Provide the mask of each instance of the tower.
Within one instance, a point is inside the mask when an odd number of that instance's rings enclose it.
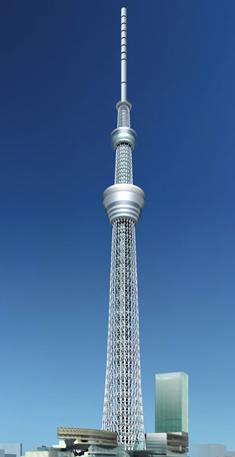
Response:
[[[138,295],[137,280],[136,247],[135,228],[144,204],[144,191],[133,184],[132,155],[135,146],[136,132],[131,128],[130,119],[131,104],[127,100],[127,8],[121,8],[121,101],[117,103],[117,127],[111,134],[113,147],[116,153],[115,174],[114,184],[105,190],[103,202],[107,214],[112,227],[112,238],[110,284],[109,311],[108,340],[105,390],[102,429],[118,432],[118,441],[125,449],[144,448],[144,432],[140,364]]]

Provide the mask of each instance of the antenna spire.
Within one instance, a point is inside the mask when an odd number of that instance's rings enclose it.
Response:
[[[121,8],[121,101],[127,101],[127,9],[128,8],[125,7]]]

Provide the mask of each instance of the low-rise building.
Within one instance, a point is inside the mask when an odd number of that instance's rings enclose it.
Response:
[[[235,451],[229,451],[225,445],[223,444],[210,443],[212,444],[207,443],[209,444],[202,444],[192,445],[192,451],[191,456],[194,457],[235,457]]]
[[[2,442],[4,443],[0,443],[0,457],[21,457],[22,455],[22,444],[20,443],[12,443]]]
[[[146,433],[146,450],[149,454],[153,455],[164,456],[175,456],[182,457],[187,455],[188,449],[188,433],[183,433],[180,432],[176,433]]]
[[[24,457],[74,457],[74,456],[73,452],[66,450],[61,451],[61,449],[53,448],[55,447],[40,446],[33,450],[25,452],[25,453]]]

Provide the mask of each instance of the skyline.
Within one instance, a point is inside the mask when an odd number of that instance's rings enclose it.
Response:
[[[202,3],[149,1],[146,9],[137,1],[115,2],[102,0],[99,5],[86,2],[43,1],[36,5],[26,0],[23,7],[15,1],[3,4],[0,24],[2,71],[0,76],[1,156],[0,178],[2,219],[0,272],[2,279],[0,298],[2,328],[0,339],[1,367],[4,374],[0,379],[1,441],[8,441],[14,435],[26,448],[55,441],[57,425],[101,427],[105,367],[111,230],[102,209],[102,192],[113,176],[114,154],[110,145],[110,132],[115,124],[115,104],[119,98],[119,15],[121,6],[128,7],[129,49],[129,100],[133,103],[132,124],[138,135],[134,159],[134,180],[145,189],[145,208],[137,232],[142,379],[145,431],[154,431],[154,373],[183,370],[189,374],[189,435],[192,442],[221,442],[234,449],[233,424],[235,370],[232,365],[234,314],[234,181],[233,177],[235,136],[233,127],[235,97],[233,73],[235,69],[233,18],[235,7],[230,1],[221,9],[222,1]]]

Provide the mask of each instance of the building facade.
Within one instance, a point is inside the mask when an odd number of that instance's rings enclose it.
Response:
[[[188,433],[188,374],[181,372],[177,372],[175,373],[163,373],[155,375],[155,432],[159,433],[178,432]]]
[[[0,457],[21,457],[22,453],[22,444],[20,443],[10,443],[2,442],[4,443],[0,443]]]
[[[175,456],[182,457],[187,455],[188,449],[188,434],[179,432],[180,433],[146,433],[146,448],[148,455],[161,456]]]
[[[52,447],[42,446],[41,447],[37,447],[36,449],[29,451],[25,452],[25,453],[24,457],[74,457],[74,453],[66,450],[57,449]]]

